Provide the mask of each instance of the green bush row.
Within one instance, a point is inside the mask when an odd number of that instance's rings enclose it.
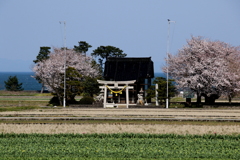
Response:
[[[1,133],[0,136],[0,138],[34,138],[32,137],[47,138],[51,137],[58,138],[64,137],[73,138],[168,138],[187,139],[199,138],[206,139],[226,139],[239,140],[240,142],[240,134],[236,135],[229,135],[211,134],[195,135],[189,134],[190,135],[171,134],[159,134],[133,133],[116,133],[108,134],[100,133],[102,134],[97,133],[89,134],[78,134],[70,133],[50,134],[44,134],[38,133],[28,134],[22,133],[18,134],[12,133]]]

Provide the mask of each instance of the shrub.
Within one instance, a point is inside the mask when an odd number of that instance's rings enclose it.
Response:
[[[51,105],[56,106],[60,105],[60,103],[58,97],[55,96],[51,98],[49,102],[49,104],[53,104]]]
[[[80,98],[79,104],[91,104],[95,101],[94,100],[92,97],[88,96],[85,97],[84,96],[81,100]]]
[[[18,78],[15,76],[11,77],[13,76],[10,76],[7,81],[4,81],[6,90],[9,91],[20,91],[24,90],[22,87],[22,83],[20,83],[18,82]]]

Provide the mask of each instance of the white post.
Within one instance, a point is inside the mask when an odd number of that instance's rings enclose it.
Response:
[[[118,103],[120,103],[120,93],[118,96]]]
[[[134,103],[134,92],[132,92],[132,103]]]
[[[129,104],[129,93],[128,84],[126,84],[126,108],[128,108]]]
[[[104,88],[104,108],[106,108],[107,98],[107,87],[105,83]]]
[[[156,106],[159,106],[158,97],[158,90],[157,92],[158,88],[158,84],[155,85],[155,89],[156,101]]]

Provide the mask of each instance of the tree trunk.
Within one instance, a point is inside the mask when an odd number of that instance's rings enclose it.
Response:
[[[44,84],[42,84],[41,91],[41,95],[43,93],[44,89]]]
[[[206,96],[205,97],[205,104],[211,104],[210,101],[210,97]]]
[[[217,99],[221,96],[214,94],[211,95],[208,97],[209,96],[205,96],[205,103],[208,104],[214,104],[216,99]]]
[[[63,97],[59,94],[57,92],[57,95],[60,105],[63,106]]]
[[[197,93],[197,105],[201,104],[201,96],[202,96],[198,91]]]
[[[228,96],[229,104],[231,104],[232,98],[233,97],[229,94]]]
[[[185,108],[186,107],[191,107],[192,106],[191,102],[191,98],[186,98]]]

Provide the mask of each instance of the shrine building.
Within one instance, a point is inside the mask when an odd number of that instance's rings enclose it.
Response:
[[[151,57],[135,58],[130,57],[120,58],[111,57],[106,60],[104,70],[104,80],[97,80],[101,84],[100,88],[104,94],[103,102],[104,104],[104,108],[109,107],[114,107],[123,106],[125,105],[127,109],[129,105],[136,105],[139,100],[139,96],[142,96],[144,103],[151,102],[145,99],[146,93],[146,89],[151,86],[151,79],[154,78],[154,71],[153,62],[151,59]]]

